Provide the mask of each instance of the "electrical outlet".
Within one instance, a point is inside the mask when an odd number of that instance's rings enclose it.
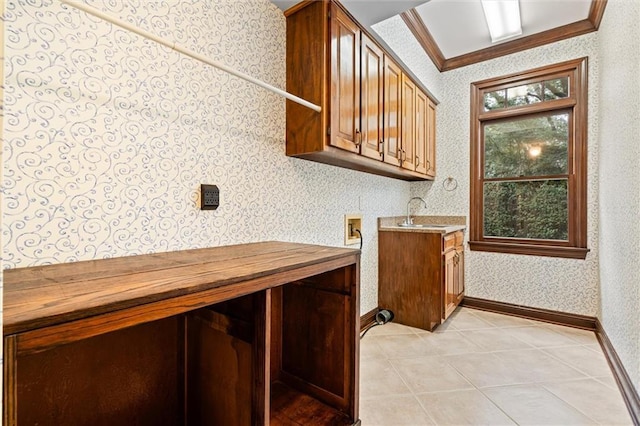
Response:
[[[354,231],[357,229],[362,232],[362,214],[346,214],[345,217],[345,245],[359,244],[361,240],[360,234]]]
[[[201,184],[201,210],[216,210],[219,205],[219,188],[215,185],[211,185]]]

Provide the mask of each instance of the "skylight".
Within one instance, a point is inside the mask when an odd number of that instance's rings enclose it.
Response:
[[[491,35],[491,39],[493,43],[505,40],[522,34],[522,29],[521,25],[519,0],[481,0],[486,21]]]

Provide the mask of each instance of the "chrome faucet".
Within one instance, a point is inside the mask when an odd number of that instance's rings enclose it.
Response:
[[[427,206],[426,201],[420,197],[413,197],[408,201],[407,206],[407,215],[405,220],[404,225],[411,225],[413,224],[413,220],[410,215],[410,204],[412,200],[421,200],[424,205],[426,209]]]

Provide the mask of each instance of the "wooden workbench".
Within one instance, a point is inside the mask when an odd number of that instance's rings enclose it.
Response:
[[[4,425],[235,425],[358,424],[359,292],[359,250],[277,242],[258,243],[7,270],[4,274]]]

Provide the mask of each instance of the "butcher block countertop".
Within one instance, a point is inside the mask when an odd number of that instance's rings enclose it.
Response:
[[[4,271],[4,336],[148,304],[157,303],[157,309],[168,309],[159,302],[180,299],[167,312],[185,312],[213,302],[232,298],[308,277],[331,268],[336,268],[359,262],[360,250],[281,242],[261,242],[240,245],[189,250],[14,269]]]

